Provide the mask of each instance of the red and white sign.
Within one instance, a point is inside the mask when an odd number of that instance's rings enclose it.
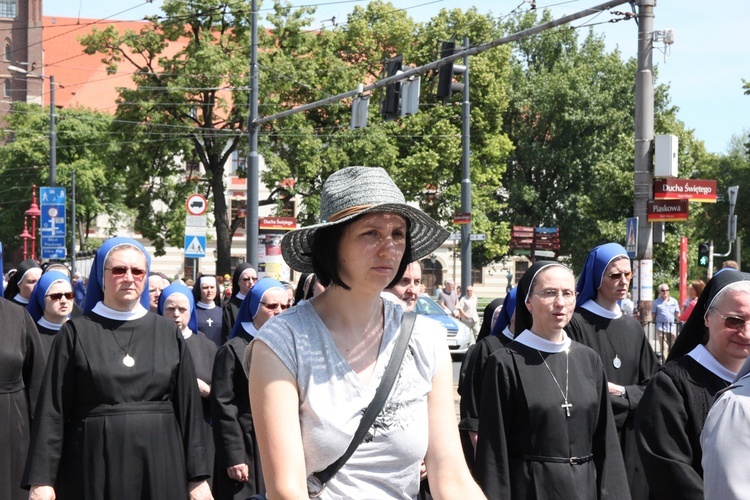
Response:
[[[208,206],[207,199],[203,195],[199,194],[193,194],[188,197],[186,204],[186,207],[189,214],[195,216],[203,215],[206,211]]]
[[[289,230],[296,229],[297,225],[297,219],[294,217],[279,217],[274,216],[270,217],[259,217],[259,229],[270,229]]]
[[[648,222],[668,221],[674,222],[685,221],[688,219],[688,200],[681,200],[649,201],[647,205],[647,218]]]
[[[467,224],[471,223],[471,213],[464,213],[458,212],[454,214],[453,221],[454,224]]]
[[[717,182],[713,180],[673,179],[659,179],[654,181],[654,200],[680,200],[684,199],[696,202],[715,203],[717,198]]]

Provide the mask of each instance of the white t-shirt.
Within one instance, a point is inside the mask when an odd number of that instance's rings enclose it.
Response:
[[[297,380],[300,403],[299,413],[307,475],[324,469],[342,455],[350,443],[365,409],[373,398],[395,344],[403,311],[389,301],[383,301],[385,314],[385,331],[374,373],[369,383],[365,385],[339,353],[328,330],[308,301],[304,301],[284,314],[272,318],[258,332],[256,339],[264,342],[276,353]],[[440,351],[447,350],[444,328],[432,320],[418,316],[394,389],[367,436],[347,462],[329,482],[320,499],[384,498],[413,499],[418,495],[420,465],[426,453],[428,441],[427,396],[431,389]]]

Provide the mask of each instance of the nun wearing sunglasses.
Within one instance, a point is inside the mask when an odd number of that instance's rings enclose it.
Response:
[[[43,274],[37,283],[31,295],[27,309],[35,323],[41,339],[45,361],[48,357],[54,338],[64,323],[68,320],[73,309],[74,299],[71,282],[66,275],[58,271],[49,271]]]
[[[747,323],[750,318],[750,275],[732,270],[724,270],[714,276],[706,286],[669,354],[667,362],[648,384],[637,410],[635,424],[637,442],[652,497],[661,499],[702,500],[704,496],[702,457],[700,435],[716,394],[732,384],[750,351],[750,328]]]
[[[211,495],[207,479],[210,475],[197,377],[187,343],[174,321],[150,312],[147,287],[150,258],[144,247],[134,239],[117,237],[106,241],[97,252],[90,275],[83,317],[68,320],[56,335],[50,353],[34,417],[25,475],[21,484],[30,489],[29,500],[50,499],[136,498],[143,499],[210,499]]]

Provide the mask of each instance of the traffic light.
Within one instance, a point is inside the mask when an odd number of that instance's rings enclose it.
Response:
[[[710,255],[710,250],[709,243],[705,242],[699,244],[698,249],[698,265],[704,267],[708,267],[709,263]]]
[[[401,83],[391,83],[386,86],[386,94],[381,106],[381,113],[385,120],[393,120],[399,117],[399,102]],[[390,77],[395,75],[402,70],[403,62],[403,55],[399,55],[387,61],[385,68],[386,77]]]
[[[453,92],[462,92],[465,84],[453,81],[453,76],[458,73],[463,74],[467,68],[463,65],[458,65],[453,63],[449,63],[439,67],[438,80],[437,97],[445,103],[450,99]],[[454,54],[458,50],[463,50],[463,47],[456,48],[456,42],[454,37],[449,40],[441,42],[441,48],[440,59],[444,58]]]

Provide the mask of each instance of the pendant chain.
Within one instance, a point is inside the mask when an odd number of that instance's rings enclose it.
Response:
[[[131,331],[131,333],[128,344],[127,349],[123,348],[123,347],[119,342],[115,335],[113,330],[109,330],[118,346],[121,350],[125,352],[125,357],[122,362],[128,367],[132,366],[133,359],[129,354],[133,336],[135,329],[134,327]]]
[[[569,349],[565,349],[566,357],[566,388],[564,393],[561,387],[555,376],[546,361],[546,360],[539,350],[537,350],[543,362],[550,374],[564,399],[564,402],[561,406],[565,409],[567,417],[570,417],[570,410],[572,407],[572,405],[568,403],[569,383]]]

